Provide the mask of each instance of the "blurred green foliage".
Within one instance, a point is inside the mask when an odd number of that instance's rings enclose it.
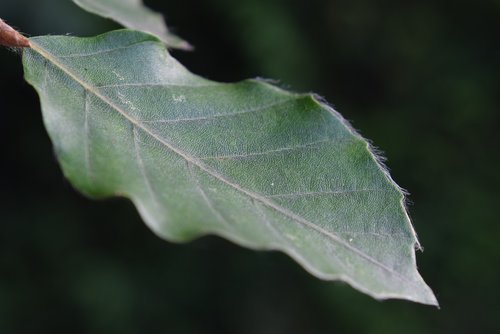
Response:
[[[44,129],[35,92],[23,82],[20,56],[0,50],[1,81],[0,170],[0,333],[320,333],[491,333],[499,331],[500,293],[500,225],[497,213],[500,163],[498,143],[500,99],[500,2],[492,0],[463,1],[329,0],[206,0],[145,1],[152,7],[165,13],[170,27],[197,47],[194,53],[173,52],[190,70],[214,80],[232,81],[259,76],[276,79],[293,90],[319,92],[362,132],[384,151],[395,180],[411,192],[410,212],[426,252],[417,254],[420,271],[439,298],[442,310],[401,301],[377,302],[343,284],[323,282],[313,278],[283,254],[250,252],[218,238],[207,237],[186,245],[171,244],[158,239],[144,226],[131,204],[124,200],[90,201],[75,192],[62,177]],[[83,12],[67,0],[1,0],[0,16],[31,35],[60,34],[90,35],[116,28],[114,24]]]

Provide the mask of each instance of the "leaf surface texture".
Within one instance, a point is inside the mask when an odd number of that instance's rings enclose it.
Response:
[[[403,204],[403,194],[374,156],[366,140],[356,133],[338,113],[312,95],[291,93],[255,79],[234,83],[218,83],[201,78],[191,73],[169,55],[163,44],[153,36],[136,31],[122,30],[91,38],[80,38],[61,36],[31,38],[33,48],[24,52],[25,77],[40,94],[44,120],[65,175],[77,189],[94,198],[125,196],[134,202],[145,222],[155,233],[170,241],[187,241],[206,234],[215,234],[252,249],[279,250],[288,254],[315,276],[328,280],[342,280],[377,299],[400,298],[436,305],[436,298],[416,270],[414,250],[417,240]]]

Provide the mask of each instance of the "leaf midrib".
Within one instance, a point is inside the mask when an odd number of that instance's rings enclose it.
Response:
[[[132,117],[93,87],[81,79],[63,64],[57,60],[57,57],[52,54],[31,38],[30,43],[33,50],[49,61],[89,92],[93,94],[120,114],[135,126],[149,135],[191,164],[227,185],[268,207],[301,224],[323,235],[376,266],[392,274],[402,280],[412,285],[417,284],[412,280],[398,272],[350,244],[337,235],[318,226],[293,212],[291,212],[257,193],[250,191],[227,179],[224,176],[213,170],[194,157],[185,153],[171,143],[162,138],[153,132],[139,121]],[[119,47],[124,50],[130,46],[125,47]]]

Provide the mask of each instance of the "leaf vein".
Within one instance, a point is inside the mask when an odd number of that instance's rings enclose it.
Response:
[[[148,174],[145,167],[140,151],[140,142],[138,138],[138,131],[136,127],[132,123],[132,132],[134,147],[135,159],[145,185],[151,199],[156,207],[159,209],[160,207],[157,196],[154,190]]]
[[[137,120],[138,122],[147,123],[171,123],[184,122],[201,121],[214,120],[212,119],[231,117],[239,116],[243,114],[251,113],[256,112],[263,112],[278,106],[288,104],[286,103],[295,102],[295,100],[288,99],[283,101],[272,103],[265,106],[258,107],[232,113],[224,114],[216,114],[208,116],[195,117],[187,118],[165,119],[155,120]]]
[[[285,147],[266,151],[258,152],[254,152],[242,154],[237,154],[221,155],[201,157],[199,158],[200,160],[221,159],[233,159],[253,157],[258,156],[274,154],[284,152],[288,152],[308,148],[312,148],[319,145],[324,143],[331,142],[330,138],[307,143],[305,144],[289,147]]]
[[[374,188],[372,189],[357,189],[335,190],[318,191],[310,192],[298,192],[292,193],[276,194],[265,196],[268,198],[291,198],[295,197],[318,196],[335,195],[352,194],[366,192],[386,192],[388,191],[380,188]]]
[[[182,88],[192,88],[211,87],[219,85],[217,84],[174,84],[163,82],[165,83],[132,83],[114,84],[97,86],[97,88],[101,89],[112,88],[135,87],[152,88],[158,88],[156,87],[163,88],[177,87]]]
[[[196,190],[200,195],[204,201],[207,205],[210,211],[227,227],[231,230],[234,230],[233,226],[232,226],[212,202],[212,201],[203,189],[198,178],[196,176],[192,168],[192,166],[188,161],[187,163],[187,167],[189,171],[189,174],[192,180],[195,185]]]
[[[157,42],[149,40],[142,40],[144,41],[140,41],[132,43],[126,46],[122,46],[120,47],[103,50],[88,53],[74,54],[64,56],[60,55],[53,55],[56,57],[63,59],[79,58],[80,57],[82,58],[92,56],[102,55],[107,53],[111,53],[117,51],[124,50],[137,45],[150,43],[153,44],[157,44]]]
[[[88,91],[84,89],[84,147],[84,153],[87,176],[89,182],[94,182],[94,177],[92,168],[92,164],[90,150],[91,150],[90,145],[90,121],[89,116],[90,118],[89,112],[90,114],[89,103],[90,104]]]

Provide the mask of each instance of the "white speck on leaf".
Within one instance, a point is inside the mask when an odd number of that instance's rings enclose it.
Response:
[[[132,102],[125,97],[122,93],[118,92],[117,94],[121,102],[126,105],[132,110],[138,110]]]
[[[112,73],[116,75],[117,78],[121,81],[125,80],[126,79],[115,70],[112,70]]]
[[[183,95],[172,95],[172,98],[174,102],[179,103],[186,102],[186,97]]]

